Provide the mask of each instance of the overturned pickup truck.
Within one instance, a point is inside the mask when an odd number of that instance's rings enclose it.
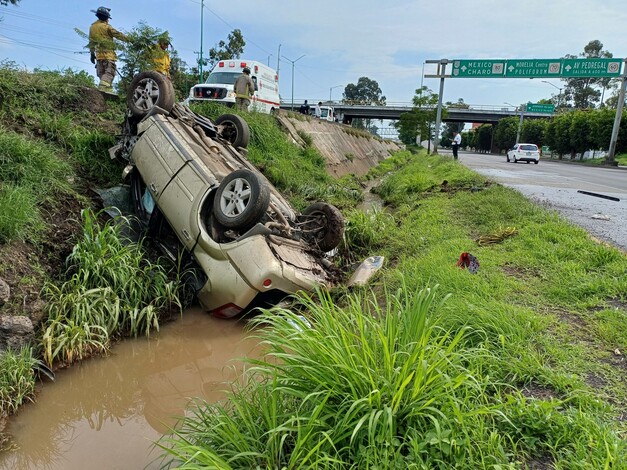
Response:
[[[247,123],[238,115],[226,114],[213,121],[194,113],[186,106],[174,103],[174,91],[169,80],[156,72],[145,72],[135,76],[127,96],[128,112],[120,142],[110,152],[112,157],[119,157],[128,161],[124,177],[130,177],[131,195],[136,214],[152,235],[165,236],[174,233],[178,246],[182,245],[203,276],[197,295],[202,307],[217,316],[227,318],[237,315],[255,303],[275,303],[287,295],[301,290],[310,291],[316,286],[331,287],[337,271],[325,254],[335,248],[342,239],[344,223],[341,213],[332,205],[322,202],[314,203],[299,215],[273,186],[246,158],[250,133]]]

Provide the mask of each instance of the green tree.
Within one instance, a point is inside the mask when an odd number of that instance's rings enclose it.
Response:
[[[364,77],[360,77],[356,85],[351,83],[346,86],[343,95],[343,99],[345,103],[365,105],[385,105],[386,100],[385,96],[382,96],[382,91],[377,81]],[[369,119],[353,119],[352,124],[353,127],[366,129],[370,131],[372,126]]]
[[[549,127],[550,131],[545,134],[545,138],[551,149],[557,152],[561,159],[563,155],[572,153],[571,139],[570,136],[573,112],[569,112],[560,114],[554,117],[552,123]]]
[[[135,74],[152,69],[152,52],[153,48],[157,42],[157,38],[165,32],[158,28],[154,28],[144,22],[140,22],[131,31],[127,33],[128,41],[121,44],[122,50],[119,58],[122,65],[119,71],[121,77],[118,85],[119,89],[123,92],[127,89]]]
[[[351,83],[346,86],[343,95],[343,99],[345,103],[360,104],[369,105],[373,104],[378,105],[385,105],[386,101],[386,97],[382,95],[382,91],[377,81],[370,79],[367,77],[360,77],[355,85]]]
[[[475,149],[480,152],[490,152],[492,147],[492,142],[493,138],[494,128],[491,124],[483,124],[476,129],[474,133],[475,135],[472,142]]]
[[[500,119],[494,132],[494,143],[501,151],[511,149],[516,142],[516,138],[518,131],[519,117],[515,116]]]
[[[540,147],[544,144],[544,138],[548,122],[546,119],[525,119],[522,126],[521,133],[521,141],[524,142],[534,143]]]
[[[596,113],[587,113],[589,112],[579,110],[572,113],[572,118],[570,130],[570,143],[572,152],[581,154],[581,159],[583,159],[584,152],[594,147],[596,143],[592,134],[593,118]]]
[[[234,59],[240,59],[246,45],[246,42],[240,29],[234,29],[227,37],[227,41],[221,40],[214,47],[209,50],[209,57],[208,62],[202,65],[208,65],[208,70],[211,70],[215,64],[221,60]]]
[[[572,103],[573,107],[578,109],[582,109],[594,107],[600,100],[605,91],[610,86],[611,78],[580,78],[572,77],[562,79],[565,83],[564,102]],[[608,51],[603,50],[603,43],[598,40],[591,40],[584,48],[583,52],[576,55],[567,54],[566,58],[610,58],[614,55]]]
[[[413,99],[413,107],[411,112],[401,114],[400,119],[394,123],[394,127],[399,131],[399,139],[406,144],[415,144],[416,136],[419,135],[430,139],[433,131],[436,118],[436,108],[438,101],[438,96],[425,86],[416,90]]]
[[[16,5],[22,0],[0,0],[0,5],[5,6],[9,4]]]
[[[446,107],[451,108],[467,109],[471,106],[465,103],[463,98],[459,98],[457,102],[451,102],[449,101],[445,103]]]

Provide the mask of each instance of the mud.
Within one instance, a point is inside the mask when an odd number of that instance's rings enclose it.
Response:
[[[193,396],[214,402],[224,399],[230,384],[242,376],[244,366],[238,359],[244,357],[259,357],[263,354],[257,340],[249,337],[245,321],[218,320],[199,310],[185,311],[182,318],[162,327],[159,338],[128,340],[115,346],[110,357],[95,358],[58,373],[55,383],[45,383],[40,389],[35,403],[24,406],[9,422],[5,432],[10,450],[0,454],[0,469],[116,469],[159,468],[159,450],[152,444],[175,426]]]

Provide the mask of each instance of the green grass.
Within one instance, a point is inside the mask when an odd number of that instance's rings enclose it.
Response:
[[[10,414],[15,413],[19,407],[27,400],[32,398],[35,388],[35,375],[32,368],[39,362],[33,355],[32,349],[26,347],[18,351],[8,350],[4,352],[0,353],[0,415],[5,413]]]
[[[173,443],[172,455],[188,464],[183,469],[202,462],[222,468],[302,466],[322,468],[550,468],[562,469],[627,468],[626,425],[619,418],[627,405],[623,357],[627,343],[623,327],[627,317],[627,258],[619,250],[594,242],[585,231],[528,201],[520,193],[485,180],[451,159],[400,152],[369,174],[383,179],[378,189],[388,206],[371,214],[347,211],[347,231],[342,253],[350,262],[367,254],[384,254],[387,263],[372,291],[350,296],[340,292],[321,294],[319,304],[305,297],[302,311],[314,325],[311,330],[301,323],[302,332],[288,325],[301,320],[283,309],[259,317],[273,358],[257,366],[248,387],[235,393],[229,405],[201,405]],[[429,380],[430,413],[413,415],[412,411],[423,410],[419,396],[404,396],[418,374],[427,371],[441,359],[447,364]],[[424,328],[411,329],[412,344],[401,331],[416,314],[413,301],[423,305]],[[473,253],[481,263],[476,275],[455,264],[463,251]],[[481,245],[479,239],[507,226],[517,231],[497,244]],[[426,360],[416,360],[412,346],[420,345]]]
[[[608,411],[592,400],[559,397],[534,397],[503,381],[492,369],[505,367],[498,356],[500,351],[489,344],[490,332],[474,325],[451,325],[447,306],[451,299],[437,287],[413,291],[402,280],[399,291],[368,292],[346,295],[341,307],[329,294],[320,292],[317,297],[300,296],[310,327],[302,317],[291,311],[276,308],[259,315],[253,322],[268,351],[265,360],[252,360],[246,387],[236,387],[225,404],[198,403],[175,436],[160,442],[165,454],[179,463],[177,468],[368,468],[438,468],[442,469],[517,468],[537,457],[554,462],[558,468],[602,468],[611,461],[613,468],[625,468],[621,459],[627,447],[599,418]]]
[[[151,331],[159,329],[159,318],[175,309],[182,310],[179,291],[182,287],[178,273],[172,281],[165,268],[148,260],[141,244],[127,239],[121,234],[122,226],[129,224],[122,218],[107,221],[101,228],[94,213],[86,209],[83,213],[84,233],[68,259],[67,280],[59,286],[51,282],[45,286],[44,293],[48,301],[47,318],[41,343],[44,353],[44,359],[50,366],[55,361],[71,363],[94,354],[103,353],[108,349],[111,338],[124,335],[150,335]]]
[[[72,189],[68,180],[73,174],[72,167],[65,161],[59,158],[54,148],[50,145],[30,140],[19,134],[0,128],[0,210],[0,241],[4,242],[29,239],[36,240],[44,230],[42,206],[54,204],[62,195],[72,194]]]

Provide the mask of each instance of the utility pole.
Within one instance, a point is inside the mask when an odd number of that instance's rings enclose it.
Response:
[[[519,143],[520,141],[521,130],[522,128],[524,116],[524,112],[526,108],[526,105],[522,104],[521,103],[520,110],[520,118],[518,128],[517,130],[516,143]]]
[[[280,52],[281,48],[281,44],[280,43],[278,47],[277,62],[277,77],[278,75],[280,79],[280,73],[279,75],[280,67],[280,56],[281,58]]]
[[[291,62],[292,66],[292,73],[291,80],[292,78],[291,89],[291,109],[293,112],[294,108],[294,73],[295,63],[299,60],[305,56],[305,53],[298,58],[294,60],[289,59],[283,55],[283,59],[284,58],[290,62]]]
[[[611,165],[617,166],[617,162],[615,160],[615,155],[618,137],[625,99],[627,84],[627,60],[623,65],[624,69],[623,72],[622,81],[618,98],[616,113],[612,133],[607,159],[607,163]]]
[[[198,59],[199,67],[199,83],[203,83],[203,26],[204,4],[204,0],[201,0],[200,6],[201,4],[200,29],[200,44],[199,61]]]
[[[436,114],[436,120],[434,132],[435,134],[433,149],[433,154],[438,154],[439,138],[439,133],[441,124],[442,114],[442,104],[444,87],[444,83],[446,71],[446,66],[449,62],[448,59],[444,59],[437,61],[424,61],[427,63],[438,63],[438,71],[437,75],[440,79],[440,85],[439,89],[438,102]]]

